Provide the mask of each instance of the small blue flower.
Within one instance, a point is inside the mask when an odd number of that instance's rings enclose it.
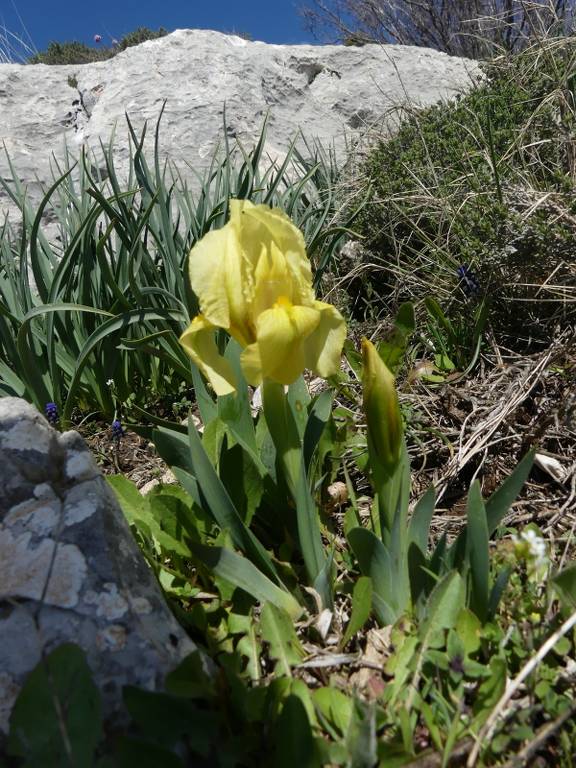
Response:
[[[124,434],[124,431],[120,419],[114,419],[111,426],[113,440],[119,441]]]
[[[54,402],[50,402],[46,404],[44,409],[45,415],[48,421],[52,426],[56,426],[59,420],[58,406]]]
[[[460,278],[460,283],[463,290],[467,296],[474,296],[479,294],[481,289],[480,284],[474,272],[469,268],[468,264],[463,264],[457,268],[458,277]]]

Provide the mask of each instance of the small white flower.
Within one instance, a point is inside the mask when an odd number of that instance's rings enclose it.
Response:
[[[548,571],[550,561],[548,555],[548,550],[546,542],[537,532],[534,528],[527,528],[518,535],[513,536],[517,557],[526,561],[529,576],[537,580],[544,579]]]
[[[109,379],[106,381],[106,385],[109,387],[113,387],[114,385],[114,381],[113,379]]]

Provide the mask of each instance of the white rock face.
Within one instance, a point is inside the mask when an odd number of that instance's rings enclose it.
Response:
[[[166,100],[161,132],[161,149],[189,179],[194,177],[188,166],[200,170],[206,167],[223,129],[223,111],[226,104],[227,135],[250,148],[259,136],[265,114],[270,114],[267,150],[272,157],[281,157],[300,128],[308,139],[318,138],[326,145],[333,141],[341,148],[355,133],[380,122],[387,111],[401,104],[428,105],[467,89],[480,72],[476,63],[427,49],[402,46],[285,46],[246,41],[237,37],[204,30],[179,30],[165,37],[130,48],[108,61],[91,64],[63,66],[0,64],[0,136],[22,181],[28,185],[32,200],[37,200],[40,193],[38,181],[49,182],[51,154],[61,161],[65,142],[75,156],[82,145],[98,148],[100,139],[107,143],[116,124],[115,160],[125,170],[129,154],[128,133],[124,115],[127,111],[137,131],[149,120],[148,149],[153,143],[153,127]],[[0,176],[10,176],[5,154],[0,154]],[[9,205],[5,192],[0,190],[0,212]]]

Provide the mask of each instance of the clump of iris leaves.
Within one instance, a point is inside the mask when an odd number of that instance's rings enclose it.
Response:
[[[518,466],[490,497],[483,498],[477,481],[469,488],[464,528],[455,539],[429,537],[436,496],[431,488],[410,507],[409,455],[415,454],[409,431],[399,464],[383,492],[396,499],[393,518],[384,519],[377,500],[366,506],[355,491],[360,477],[371,499],[375,480],[366,443],[361,404],[362,359],[351,342],[345,349],[349,368],[313,397],[301,379],[289,388],[283,412],[301,454],[303,483],[291,488],[277,460],[277,445],[265,419],[253,411],[250,390],[241,383],[237,394],[215,399],[177,341],[198,306],[185,278],[189,248],[207,232],[226,223],[230,197],[281,207],[303,231],[319,291],[337,273],[340,249],[352,232],[394,251],[394,269],[408,286],[423,248],[433,255],[435,268],[425,273],[428,295],[401,295],[392,332],[377,347],[389,368],[400,376],[415,337],[417,308],[425,300],[427,334],[435,344],[437,374],[471,370],[479,355],[487,320],[507,322],[481,299],[471,301],[463,287],[474,288],[484,246],[483,200],[489,222],[517,215],[507,205],[498,168],[513,172],[498,154],[515,133],[527,99],[543,104],[572,59],[569,42],[552,50],[553,70],[526,66],[527,58],[514,60],[442,114],[432,109],[368,158],[363,194],[347,197],[345,175],[332,154],[310,143],[305,154],[293,147],[283,164],[265,165],[265,127],[254,151],[224,145],[191,192],[177,170],[161,161],[159,120],[150,166],[144,154],[144,136],[128,125],[132,147],[128,180],[119,180],[110,143],[96,163],[85,155],[76,166],[68,158],[37,207],[32,207],[16,174],[0,184],[22,213],[22,227],[5,220],[0,229],[0,393],[24,397],[65,427],[79,414],[96,412],[151,439],[179,483],[155,488],[145,497],[122,475],[110,479],[125,515],[178,620],[216,665],[209,673],[197,653],[169,674],[163,694],[128,688],[123,694],[130,726],[104,723],[100,698],[81,649],[73,644],[54,649],[28,678],[14,709],[5,750],[11,766],[353,766],[452,765],[479,748],[476,765],[503,765],[526,749],[526,762],[541,753],[554,766],[574,764],[574,629],[561,630],[576,608],[576,568],[537,563],[529,546],[510,546],[502,521],[529,476],[534,453],[518,456]],[[476,199],[468,233],[465,217],[458,219],[453,240],[430,238],[430,222],[438,222],[437,209],[412,221],[406,208],[390,225],[386,195],[397,200],[399,176],[378,162],[385,151],[411,179],[430,170],[422,136],[443,135],[431,164],[448,185],[462,176],[449,165],[457,150],[449,115],[471,116],[465,135],[473,134],[475,175],[493,182],[497,194]],[[498,718],[491,718],[508,685],[555,631],[557,638]],[[190,398],[203,429],[157,417],[156,404]],[[385,649],[367,685],[354,676],[376,638]],[[370,297],[376,315],[391,311],[387,286],[370,277]],[[346,484],[348,498],[340,508],[326,502],[326,491],[335,480]],[[223,337],[218,342],[238,370],[238,347]],[[58,241],[45,230],[45,213],[60,232]],[[453,279],[452,301],[443,309],[447,280]],[[554,184],[572,184],[566,174]]]

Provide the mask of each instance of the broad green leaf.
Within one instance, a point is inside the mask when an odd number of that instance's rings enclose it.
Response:
[[[456,622],[464,601],[464,587],[462,579],[456,571],[452,571],[445,576],[434,588],[429,598],[426,609],[426,616],[420,627],[420,634],[424,639],[437,630],[452,628]]]
[[[269,644],[269,655],[276,661],[275,670],[275,676],[291,676],[291,668],[301,662],[305,654],[294,628],[293,620],[287,612],[271,602],[263,605],[260,620],[260,626],[262,639]]]
[[[475,614],[469,608],[463,608],[458,615],[455,627],[456,632],[463,643],[465,654],[469,655],[477,651],[480,647],[480,643],[481,623]]]
[[[468,521],[466,542],[467,546],[467,558],[470,565],[471,587],[471,606],[481,621],[485,621],[488,613],[489,593],[490,589],[489,538],[487,519],[479,483],[476,479],[469,490],[467,505],[467,517]]]
[[[114,752],[114,756],[111,768],[133,768],[137,766],[141,768],[177,768],[185,768],[184,763],[174,752],[151,742],[139,739],[123,737],[118,740]]]
[[[302,446],[298,426],[295,419],[293,409],[288,402],[282,386],[267,379],[262,386],[263,406],[264,415],[287,485],[294,497],[296,493],[296,486],[300,478],[302,463]]]
[[[295,382],[288,387],[288,391],[285,397],[287,403],[292,413],[297,429],[300,441],[302,444],[308,419],[308,407],[311,400],[307,385],[303,377],[301,375]]]
[[[325,687],[313,691],[312,696],[315,707],[332,728],[338,733],[333,734],[333,738],[344,737],[347,733],[352,715],[353,705],[353,700],[347,696],[341,691],[334,687]]]
[[[395,623],[399,615],[398,609],[392,606],[379,595],[373,592],[372,599],[374,614],[381,626],[389,626]]]
[[[348,535],[348,540],[357,559],[362,574],[371,578],[374,593],[391,606],[395,606],[395,586],[392,580],[392,572],[389,552],[382,543],[370,530],[362,528],[353,528]]]
[[[99,691],[94,683],[83,651],[77,645],[65,644],[59,646],[44,658],[28,676],[18,696],[11,715],[7,750],[9,755],[25,758],[27,768],[44,768],[48,766],[61,766],[65,768],[92,768],[96,748],[102,735],[102,711]]]
[[[321,765],[311,727],[306,710],[301,700],[296,695],[290,695],[286,698],[281,712],[274,727],[274,745],[275,749],[271,763],[277,768],[321,768]]]
[[[319,395],[314,402],[311,408],[306,425],[303,439],[304,463],[307,472],[309,472],[310,466],[314,453],[331,414],[332,410],[333,392],[328,389]]]
[[[282,386],[270,381],[265,381],[263,385],[263,396],[264,414],[276,451],[281,463],[285,479],[296,505],[298,533],[298,541],[305,564],[309,582],[314,584],[325,567],[326,561],[320,527],[319,512],[309,487],[304,461],[299,431],[293,407],[288,401]],[[323,594],[323,600],[326,605],[331,605],[331,594]]]
[[[555,589],[558,593],[562,601],[569,610],[576,608],[576,563],[573,563],[566,567],[552,579],[552,583]]]
[[[250,456],[239,443],[229,448],[226,440],[220,453],[219,474],[230,497],[235,500],[235,506],[245,523],[249,526],[263,496],[264,486],[262,477]]]
[[[324,571],[326,576],[330,575],[326,572],[327,559],[324,550],[321,533],[319,511],[308,485],[303,456],[301,456],[301,467],[295,485],[295,496],[298,532],[299,544],[311,584],[316,583],[320,574]],[[329,607],[332,602],[330,578],[325,578],[325,587],[322,597],[325,607]]]
[[[323,565],[318,575],[314,580],[312,585],[315,590],[321,597],[323,607],[333,610],[333,592],[334,570],[334,548],[325,560]]]
[[[374,702],[366,703],[356,699],[353,706],[349,729],[346,735],[346,743],[350,757],[349,764],[350,768],[375,768],[378,762],[376,727],[376,715]]]
[[[414,307],[412,302],[406,302],[400,306],[394,324],[394,329],[390,337],[378,344],[377,348],[380,355],[384,362],[391,371],[396,374],[404,356],[410,337],[414,332],[415,328],[415,320]]]
[[[216,696],[216,678],[211,677],[209,673],[212,669],[205,656],[199,651],[194,651],[184,658],[175,669],[167,675],[165,683],[166,691],[174,696],[180,696],[191,699],[213,700]]]
[[[242,636],[238,642],[237,647],[237,651],[247,659],[246,670],[252,682],[256,683],[260,680],[261,676],[260,657],[261,659],[261,646],[256,631],[256,626],[252,623],[247,632]]]
[[[368,619],[372,609],[372,582],[370,578],[366,576],[361,576],[354,586],[352,598],[352,614],[341,642],[344,648],[356,633],[360,631]]]
[[[235,340],[231,339],[226,348],[225,357],[230,363],[236,375],[237,381],[237,387],[235,392],[229,395],[218,398],[218,414],[221,420],[226,424],[232,435],[240,444],[248,454],[262,476],[266,475],[266,469],[262,462],[258,453],[254,423],[252,415],[250,395],[243,373],[240,360],[242,348]]]
[[[414,510],[409,526],[409,541],[415,543],[425,556],[428,548],[428,544],[430,524],[434,513],[436,496],[434,487],[432,485],[417,503]]]
[[[409,579],[411,599],[414,607],[418,616],[420,616],[425,605],[426,597],[431,591],[434,585],[434,580],[430,572],[429,564],[419,547],[413,541],[408,548],[407,564]]]
[[[488,618],[491,618],[495,616],[499,603],[506,588],[513,570],[512,568],[504,568],[499,573],[491,589],[488,604]]]
[[[488,529],[489,536],[493,533],[500,524],[513,502],[519,494],[527,479],[533,464],[535,451],[533,450],[526,454],[513,471],[502,484],[489,498],[485,503]]]
[[[161,746],[172,747],[176,745],[180,738],[186,736],[198,754],[206,756],[216,742],[218,729],[217,714],[201,707],[192,700],[162,692],[156,692],[139,689],[133,686],[125,686],[123,690],[123,699],[130,716],[146,736]]]
[[[235,545],[249,557],[259,569],[278,584],[283,585],[280,578],[269,555],[256,537],[243,521],[209,459],[205,451],[192,420],[189,418],[189,447],[194,476],[209,509],[222,530],[228,530]]]
[[[489,661],[490,676],[482,682],[479,688],[473,704],[474,719],[472,725],[475,732],[481,727],[506,690],[507,680],[507,667],[506,662],[502,657],[494,656]]]
[[[246,558],[228,549],[221,547],[210,547],[191,543],[191,548],[196,556],[217,575],[234,585],[244,590],[262,603],[267,602],[271,603],[276,607],[285,611],[291,618],[296,618],[302,614],[303,609],[293,596],[284,589],[280,588],[266,576],[253,564]]]
[[[152,537],[164,550],[186,557],[191,557],[191,551],[182,538],[176,539],[162,528],[163,517],[170,512],[162,502],[160,497],[154,498],[154,510],[151,504],[151,500],[141,494],[133,483],[122,475],[115,475],[107,478],[108,482],[113,489],[126,519],[146,536]]]

